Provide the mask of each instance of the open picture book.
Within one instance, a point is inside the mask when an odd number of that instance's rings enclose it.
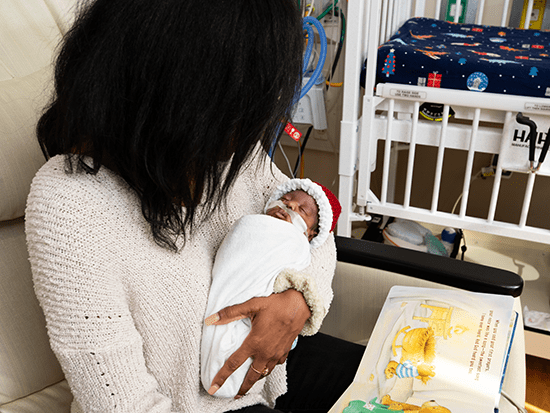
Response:
[[[395,286],[390,291],[380,314],[353,382],[328,413],[385,413],[389,412],[440,413],[489,413],[498,412],[502,384],[518,315],[513,309],[514,297],[455,290]]]

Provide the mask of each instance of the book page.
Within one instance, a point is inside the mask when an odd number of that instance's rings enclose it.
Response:
[[[509,348],[509,334],[513,303],[513,297],[474,293],[458,290],[445,290],[409,287],[393,287],[382,310],[353,383],[330,412],[335,413],[385,412],[389,411],[447,413],[493,413],[500,390],[504,360]]]

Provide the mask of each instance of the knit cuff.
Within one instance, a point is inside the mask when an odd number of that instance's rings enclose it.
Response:
[[[293,289],[302,293],[307,304],[311,312],[311,316],[306,322],[300,334],[304,336],[308,336],[316,334],[320,328],[323,320],[326,314],[324,303],[320,294],[318,293],[316,283],[309,275],[290,269],[285,269],[276,278],[273,289],[275,293],[280,293],[289,289]]]

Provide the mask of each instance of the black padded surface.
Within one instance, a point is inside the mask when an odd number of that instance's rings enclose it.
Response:
[[[523,288],[523,279],[513,272],[459,260],[374,242],[358,239],[336,236],[337,257],[338,261],[364,266],[401,274],[454,287],[476,292],[510,295],[514,297],[520,296]]]

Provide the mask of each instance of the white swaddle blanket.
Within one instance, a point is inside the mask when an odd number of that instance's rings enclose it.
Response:
[[[236,222],[220,246],[215,259],[206,316],[214,314],[225,307],[244,302],[254,297],[269,296],[273,291],[273,285],[278,274],[285,269],[301,270],[309,266],[311,257],[310,245],[305,235],[294,225],[279,219],[264,215],[246,215]],[[225,325],[213,326],[204,326],[201,347],[201,378],[203,386],[208,390],[213,379],[230,355],[238,349],[250,331],[250,321],[248,318]],[[250,357],[243,365],[232,374],[214,395],[220,397],[234,397],[240,388],[252,362]]]

